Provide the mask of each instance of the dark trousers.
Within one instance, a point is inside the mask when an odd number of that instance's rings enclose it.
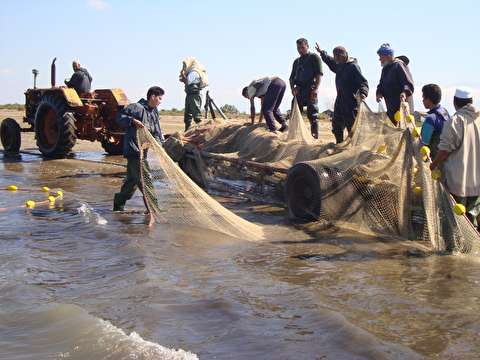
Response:
[[[185,131],[187,131],[190,127],[193,119],[197,124],[201,122],[201,109],[202,101],[200,93],[195,93],[193,94],[188,94],[186,95],[184,115]]]
[[[318,98],[312,99],[310,95],[311,91],[310,87],[306,88],[300,88],[300,92],[297,96],[297,101],[301,112],[304,113],[304,107],[307,107],[307,116],[310,122],[312,135],[314,138],[318,138],[318,115],[319,111],[318,104]]]
[[[394,115],[396,111],[393,113],[391,113],[387,112],[387,115],[393,126],[398,127],[399,125],[399,123],[394,119]]]
[[[357,111],[352,111],[352,114],[340,114],[334,113],[332,121],[332,133],[334,134],[337,144],[344,141],[344,131],[346,128],[349,134],[350,134],[355,121]]]
[[[385,103],[387,108],[386,111],[387,115],[391,122],[396,128],[400,125],[395,121],[394,117],[395,113],[400,110],[400,103],[399,96],[400,98],[400,93],[399,93],[394,96],[388,95],[390,96],[384,96]]]
[[[279,78],[275,78],[270,84],[264,97],[261,111],[268,127],[272,131],[276,130],[274,119],[283,126],[285,125],[285,119],[281,113],[279,107],[283,99],[286,89],[286,85],[284,81]]]
[[[146,196],[151,200],[153,205],[158,207],[152,179],[148,162],[144,159],[142,165],[139,158],[133,157],[129,157],[127,160],[127,174],[122,185],[120,192],[114,195],[114,211],[122,211],[127,201],[131,199],[137,189],[137,188],[142,192],[145,205],[148,211],[150,209],[146,200]],[[142,171],[143,173],[144,180],[142,184]],[[143,168],[139,169],[141,165]]]

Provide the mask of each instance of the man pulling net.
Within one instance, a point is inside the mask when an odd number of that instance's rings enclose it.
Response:
[[[147,160],[147,149],[143,149],[142,154],[140,154],[140,149],[137,140],[137,129],[144,129],[150,133],[157,142],[164,143],[164,138],[160,126],[157,107],[160,103],[164,94],[164,90],[156,85],[147,90],[147,100],[142,99],[125,107],[117,116],[117,122],[125,129],[123,154],[127,161],[127,174],[122,186],[120,192],[115,194],[114,199],[113,211],[123,211],[126,203],[134,194],[137,188],[143,193],[144,201],[148,214],[151,210],[152,205],[158,208],[156,197],[151,186],[151,181],[144,182],[144,178],[150,179],[150,169]],[[149,201],[145,200],[148,195]],[[143,186],[146,182],[147,186]]]

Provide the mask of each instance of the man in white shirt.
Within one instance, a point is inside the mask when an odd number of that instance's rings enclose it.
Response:
[[[279,130],[282,132],[286,130],[287,126],[284,118],[279,108],[282,101],[286,89],[286,85],[284,81],[277,77],[265,77],[252,81],[249,86],[245,87],[242,91],[242,95],[246,98],[250,100],[250,115],[252,124],[254,123],[256,111],[255,110],[254,98],[257,97],[261,99],[261,115],[265,118],[268,129],[272,132],[277,131],[274,120],[276,120],[281,126]]]
[[[456,90],[454,98],[454,105],[457,112],[448,120],[444,124],[438,147],[438,152],[430,167],[432,171],[442,164],[443,178],[446,186],[457,202],[463,204],[467,210],[467,215],[472,222],[477,226],[480,218],[480,117],[473,104],[472,94],[470,90],[460,88]]]

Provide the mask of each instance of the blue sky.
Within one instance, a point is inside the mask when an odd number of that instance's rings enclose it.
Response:
[[[240,95],[241,88],[257,77],[275,75],[288,79],[293,61],[297,55],[295,41],[299,37],[306,37],[312,45],[317,41],[330,52],[335,45],[343,44],[358,61],[372,89],[368,102],[374,104],[374,91],[381,72],[376,51],[380,44],[388,41],[399,55],[407,55],[411,60],[411,69],[416,85],[416,105],[423,110],[419,102],[422,84],[438,83],[444,91],[444,103],[450,110],[453,91],[456,86],[464,85],[473,88],[477,106],[480,95],[480,79],[476,61],[480,56],[478,43],[480,7],[476,1],[458,0],[443,4],[437,1],[359,1],[325,2],[309,0],[299,1],[220,1],[210,0],[162,1],[118,1],[110,0],[26,1],[2,1],[0,12],[0,103],[23,102],[24,89],[32,86],[31,68],[40,69],[39,86],[49,86],[49,65],[53,57],[57,57],[57,84],[71,75],[71,61],[78,58],[94,77],[93,88],[122,87],[132,102],[142,96],[150,85],[158,84],[166,90],[162,108],[183,107],[184,95],[178,75],[182,59],[194,55],[206,68],[209,74],[212,93],[217,104],[233,104],[241,110],[247,110],[248,104]],[[335,95],[334,75],[325,67],[319,97],[321,109],[332,106]],[[290,97],[289,92],[281,108],[287,109]]]

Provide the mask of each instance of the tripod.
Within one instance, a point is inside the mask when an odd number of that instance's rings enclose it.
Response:
[[[214,101],[210,96],[209,91],[207,91],[206,94],[205,104],[204,108],[205,112],[205,119],[208,119],[208,113],[210,112],[212,119],[216,119],[216,114],[215,116],[214,107],[220,115],[221,115],[224,120],[228,120],[220,108],[216,105]]]

